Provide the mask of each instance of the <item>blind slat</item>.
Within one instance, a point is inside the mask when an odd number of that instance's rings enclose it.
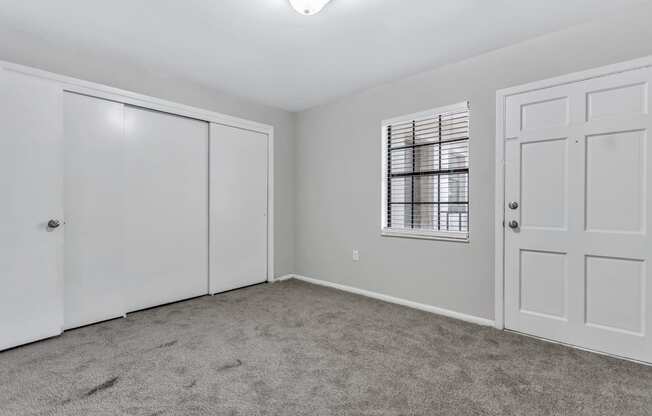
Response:
[[[468,232],[469,218],[469,194],[468,190],[469,156],[469,123],[470,111],[466,108],[409,120],[403,120],[386,125],[386,166],[386,197],[385,228],[399,230],[449,232],[453,233]]]

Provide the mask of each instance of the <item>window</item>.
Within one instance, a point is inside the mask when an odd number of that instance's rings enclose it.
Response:
[[[459,104],[394,119],[383,122],[382,223],[382,234],[390,235],[467,240],[469,235],[469,102]]]

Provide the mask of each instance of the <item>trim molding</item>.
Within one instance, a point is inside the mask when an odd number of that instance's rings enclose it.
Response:
[[[289,274],[281,276],[273,278],[275,279],[270,280],[270,283],[277,282],[279,282],[295,278],[295,275]]]
[[[125,90],[98,83],[92,82],[22,65],[0,60],[0,67],[3,69],[48,80],[59,84],[63,90],[122,103],[132,105],[200,120],[269,134],[273,133],[273,126],[200,108]]]
[[[282,281],[294,278],[312,284],[328,287],[347,292],[356,294],[375,299],[408,307],[415,309],[464,321],[484,326],[495,326],[494,321],[488,319],[462,313],[443,308],[411,301],[400,298],[336,283],[295,274],[277,277],[274,281]]]

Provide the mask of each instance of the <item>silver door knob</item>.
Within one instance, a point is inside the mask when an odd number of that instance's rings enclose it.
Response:
[[[514,201],[510,202],[509,201],[508,207],[513,210],[517,209],[519,206],[518,202]]]
[[[519,224],[517,221],[513,220],[509,222],[508,225],[511,229],[515,229],[518,228]]]
[[[59,220],[52,219],[48,221],[47,226],[47,227],[51,229],[55,229],[59,227],[61,224]]]

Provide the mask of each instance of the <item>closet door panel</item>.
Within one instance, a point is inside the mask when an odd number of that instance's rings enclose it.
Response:
[[[216,293],[267,281],[267,274],[267,135],[237,128],[215,124],[211,124],[210,145],[210,269],[210,293]]]
[[[124,294],[123,243],[125,206],[124,201],[125,178],[124,153],[124,104],[71,93],[64,93],[64,190],[65,220],[64,281],[65,329],[72,328],[125,315]]]
[[[63,171],[62,163],[61,88],[58,84],[38,78],[0,68],[0,196],[2,200],[0,204],[0,350],[60,334],[63,325],[62,254],[63,234],[60,227],[48,229],[49,220],[63,221],[62,181]]]
[[[127,182],[125,188],[125,271],[128,300],[128,312],[208,293],[208,123],[139,108],[125,107],[125,147]]]

